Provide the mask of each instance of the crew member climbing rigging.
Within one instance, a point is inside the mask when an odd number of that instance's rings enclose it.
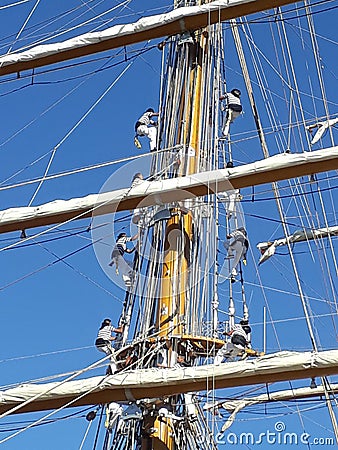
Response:
[[[148,108],[138,120],[135,124],[135,133],[136,133],[134,142],[137,147],[141,149],[141,145],[137,137],[140,136],[148,136],[150,143],[150,151],[155,151],[156,149],[157,131],[156,127],[158,123],[151,119],[159,115],[159,113],[155,113],[154,108]]]
[[[130,286],[131,284],[133,274],[132,269],[129,265],[125,260],[123,256],[125,252],[128,253],[132,253],[136,248],[131,249],[127,248],[127,242],[135,240],[139,237],[138,233],[131,237],[128,237],[126,233],[122,232],[118,236],[114,247],[111,256],[111,263],[110,261],[109,266],[115,265],[116,274],[118,275],[120,268],[122,275],[123,281],[125,282],[126,286]]]
[[[242,112],[242,107],[240,97],[242,92],[236,88],[232,89],[230,93],[226,93],[222,96],[220,98],[221,101],[225,99],[227,100],[226,109],[226,115],[222,130],[222,133],[224,137],[228,136],[230,125],[237,117],[239,117]]]

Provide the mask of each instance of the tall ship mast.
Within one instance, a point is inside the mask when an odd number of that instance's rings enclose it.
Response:
[[[52,19],[45,6],[27,0],[2,7],[9,23],[22,12],[22,26],[4,33],[0,70],[1,94],[8,116],[4,120],[0,224],[3,265],[8,268],[3,284],[3,342],[8,342],[3,358],[4,376],[0,392],[1,441],[11,449],[20,445],[54,449],[69,445],[88,448],[144,450],[221,449],[231,445],[325,445],[330,448],[338,442],[336,403],[338,363],[337,337],[336,184],[338,149],[335,144],[338,106],[335,101],[336,74],[332,62],[338,46],[326,23],[333,26],[336,9],[332,2],[176,1],[170,6],[161,1],[152,10],[139,12],[138,1],[107,5],[97,0],[57,6]],[[104,336],[101,323],[114,336],[111,345],[97,343]],[[53,431],[35,443],[46,427]]]

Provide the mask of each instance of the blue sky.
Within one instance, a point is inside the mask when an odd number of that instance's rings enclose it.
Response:
[[[133,143],[135,121],[146,108],[158,106],[161,69],[161,53],[153,41],[136,47],[150,50],[132,61],[130,67],[85,118],[81,119],[127,67],[126,62],[110,67],[122,59],[118,51],[100,55],[101,59],[87,64],[41,74],[16,80],[13,76],[0,78],[0,98],[2,114],[0,142],[1,174],[1,187],[42,176],[46,169],[53,148],[58,147],[49,171],[54,174],[139,154]],[[28,242],[21,241],[15,248],[6,251],[5,247],[19,240],[19,233],[0,235],[2,260],[0,330],[2,343],[0,381],[2,386],[68,372],[87,366],[101,357],[93,345],[99,324],[106,316],[118,321],[125,292],[113,283],[102,268],[90,243],[91,237],[87,219],[62,227],[63,232],[54,232]],[[270,323],[267,331],[269,352],[285,349],[311,350],[299,297],[290,293],[297,293],[287,256],[279,255],[256,271],[255,264],[260,257],[255,244],[282,235],[274,200],[259,201],[260,197],[273,197],[269,186],[256,189],[253,203],[251,189],[245,190],[242,203],[251,245],[248,266],[245,270],[246,294],[250,309],[254,347],[261,348],[263,307],[267,299],[278,337],[278,342]],[[319,341],[323,348],[335,348],[337,344],[335,322],[336,305],[332,299],[331,307],[326,301],[334,297],[330,283],[319,270],[318,255],[323,251],[314,249],[310,259],[307,244],[300,244],[296,256],[302,282],[307,289]],[[126,187],[139,167],[146,173],[146,162],[127,165],[119,164],[45,182],[36,194],[33,206],[54,200],[83,196],[101,191],[108,181],[111,188]],[[13,49],[37,40],[52,30],[84,21],[115,5],[97,1],[61,0],[52,5],[41,0]],[[231,431],[238,433],[249,430],[262,431],[273,428],[277,420],[283,420],[287,430],[301,432],[305,430],[318,437],[332,437],[327,410],[320,404],[320,408],[305,412],[303,425],[295,407],[249,409],[240,415]],[[69,420],[61,420],[26,431],[5,443],[7,449],[31,448],[35,450],[79,447],[87,425],[82,413]],[[337,14],[335,9],[314,16],[331,115],[337,113],[336,32]],[[233,148],[236,164],[250,162],[262,156],[257,139],[245,141],[242,136],[253,136],[254,125],[248,97],[243,94],[244,115],[233,125]],[[299,90],[304,96],[304,115],[308,122],[324,114],[317,89],[318,79],[313,83],[314,95],[310,96],[305,69],[311,50],[305,43],[303,48],[292,41],[295,67],[299,72]],[[36,2],[30,1],[1,10],[0,53],[6,53]],[[28,205],[35,194],[37,184],[0,190],[1,209]],[[284,92],[278,83],[279,79],[266,60],[266,66],[259,72],[269,78],[269,87],[275,98],[280,124],[288,124],[289,112],[283,105]],[[237,86],[245,93],[245,87],[229,33],[226,42],[226,74],[230,87]],[[143,10],[154,5],[134,0],[120,13],[122,22],[135,21],[144,14]],[[22,425],[21,421],[36,419],[39,414],[13,416],[2,419],[0,441],[9,433],[5,431]],[[273,42],[266,39],[267,25],[257,24],[253,26],[256,40],[268,55],[273,54]],[[279,143],[286,147],[289,129],[268,134],[267,138],[271,154],[277,153]],[[293,232],[300,226],[299,213],[290,200],[285,199],[284,207]],[[303,143],[292,128],[290,141],[294,152],[306,149],[305,131],[301,132]],[[290,19],[286,25],[291,35],[308,43],[308,36]],[[321,222],[323,216],[318,198],[314,195],[309,201],[309,210],[317,212]],[[225,284],[220,287],[221,309],[226,312],[228,288]],[[77,6],[78,12],[53,23],[51,18]],[[92,448],[95,423],[83,448]],[[333,191],[323,193],[325,202],[336,201]],[[334,208],[329,206],[327,214],[329,224],[334,224]],[[255,79],[256,99],[261,106],[264,102]],[[99,19],[80,30],[86,32],[101,24]],[[169,1],[156,1],[156,8],[170,8]],[[48,20],[50,25],[38,31],[33,27]],[[235,285],[236,306],[240,307],[239,286]],[[323,182],[322,188],[335,185],[334,177],[330,182]],[[259,278],[268,289],[263,294],[259,284]],[[267,123],[268,114],[262,110],[262,120]],[[333,259],[329,256],[328,267],[333,270]],[[323,146],[332,145],[326,135]],[[90,374],[102,374],[104,369],[100,368]],[[37,231],[28,229],[27,235],[32,236]],[[55,261],[71,253],[64,261]],[[307,385],[296,381],[292,386]],[[304,403],[299,406],[302,411],[308,405]],[[220,314],[221,321],[226,319],[226,314]],[[144,141],[143,148],[146,152],[148,143]],[[301,215],[307,209],[302,205]],[[280,191],[286,195],[290,189]],[[41,242],[56,237],[53,241]]]

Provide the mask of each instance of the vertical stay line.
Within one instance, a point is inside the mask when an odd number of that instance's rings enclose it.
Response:
[[[250,78],[244,55],[243,49],[241,43],[236,20],[231,20],[231,25],[238,54],[249,97],[261,145],[264,157],[269,157],[269,154],[259,116],[254,97]],[[293,269],[303,308],[312,347],[316,352],[318,350],[310,319],[306,302],[292,250],[290,243],[287,242],[290,257]],[[285,237],[289,234],[283,211],[277,184],[276,182],[272,183],[272,187],[276,201]]]
[[[265,158],[269,157],[269,154],[264,135],[255,103],[254,97],[248,70],[245,60],[240,38],[236,22],[236,20],[231,20],[231,25],[236,46],[240,61],[240,63],[245,81],[257,129],[261,143],[262,150]],[[302,288],[295,260],[290,242],[287,239],[287,244],[292,265],[306,321],[313,350],[317,352],[318,350],[317,343],[314,334],[309,314],[307,302]],[[322,380],[324,388],[326,403],[329,412],[337,443],[338,443],[338,426],[335,414],[332,407],[331,400],[327,386],[327,380],[323,376]],[[278,185],[275,181],[272,186],[285,237],[289,235],[288,227],[285,221],[282,204],[278,190]]]

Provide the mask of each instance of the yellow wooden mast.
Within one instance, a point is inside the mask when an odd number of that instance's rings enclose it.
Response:
[[[189,255],[192,243],[193,229],[193,219],[191,211],[182,212],[178,205],[174,216],[166,223],[164,253],[162,274],[161,291],[157,309],[157,325],[159,336],[166,340],[168,352],[168,366],[175,360],[174,350],[172,346],[171,333],[178,339],[185,333],[185,319],[187,308],[187,292],[189,285]],[[180,168],[179,176],[188,175],[198,172],[201,113],[202,71],[202,57],[206,49],[206,39],[204,33],[198,32],[195,37],[195,43],[188,44],[189,52],[189,71],[188,90],[182,98],[180,111],[184,117],[184,127],[178,138],[182,138],[185,151],[184,162]],[[153,440],[153,449],[158,450],[166,448],[172,450],[176,448],[170,423],[163,420],[155,419],[154,427],[157,431]],[[187,99],[186,104],[182,103]]]

